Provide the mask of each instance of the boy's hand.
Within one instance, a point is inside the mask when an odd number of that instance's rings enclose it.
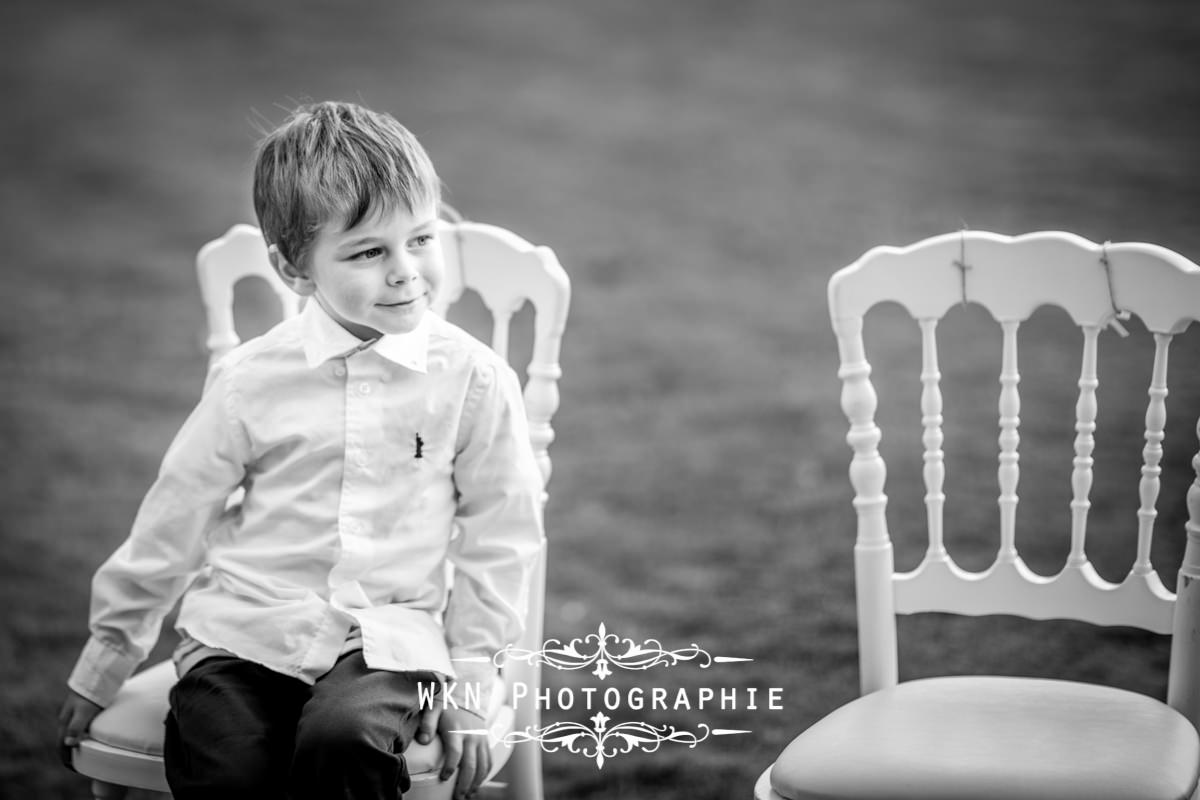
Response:
[[[72,769],[71,756],[71,749],[78,745],[81,737],[88,729],[92,721],[101,711],[102,707],[69,689],[68,694],[58,714],[58,735],[60,743],[60,756],[67,767]]]
[[[429,744],[437,733],[439,720],[441,713],[441,709],[434,704],[422,710],[416,740],[422,744]]]
[[[489,737],[476,734],[467,735],[452,732],[487,728],[487,722],[480,716],[460,708],[450,708],[442,710],[437,725],[444,749],[444,763],[439,777],[442,781],[449,779],[457,768],[459,774],[455,789],[455,797],[464,798],[475,792],[491,772],[491,758]],[[422,729],[426,721],[422,718]]]

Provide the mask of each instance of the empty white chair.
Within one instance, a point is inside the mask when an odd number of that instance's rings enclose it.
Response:
[[[1172,339],[1200,316],[1200,267],[1164,248],[1146,244],[1099,245],[1071,234],[1051,232],[1012,237],[980,232],[960,232],[924,240],[906,248],[878,247],[833,276],[829,284],[829,307],[840,354],[841,404],[848,420],[857,533],[854,549],[862,695],[803,731],[762,775],[754,788],[757,800],[1037,799],[1186,800],[1196,789],[1200,752],[1200,478],[1188,492],[1188,530],[1161,530],[1156,535],[1188,537],[1176,594],[1165,588],[1150,561],[1166,419],[1167,355]],[[1099,625],[1133,626],[1173,636],[1168,695],[1163,699],[1081,682],[994,676],[955,676],[898,682],[896,615],[930,611],[969,615],[1008,614],[1037,619],[1076,619]],[[998,323],[1001,343],[997,491],[970,502],[996,502],[999,551],[991,566],[980,572],[965,571],[952,560],[944,544],[945,477],[942,391],[938,342],[939,322],[953,305],[982,304]],[[1039,341],[1020,341],[1019,330],[1038,306],[1061,306],[1078,327],[1081,346],[1073,460],[1063,458],[1062,478],[1071,488],[1070,552],[1063,569],[1050,578],[1028,569],[1016,548],[1021,413],[1018,348],[1038,348]],[[1154,339],[1141,475],[1129,488],[1142,506],[1127,527],[1137,542],[1136,558],[1123,581],[1112,583],[1099,576],[1085,552],[1098,402],[1098,333],[1126,311],[1138,316]],[[896,301],[914,317],[922,351],[920,407],[912,415],[923,427],[925,505],[928,543],[924,558],[914,570],[896,574],[886,514],[885,465],[878,450],[877,401],[863,335],[863,315],[882,301]]]

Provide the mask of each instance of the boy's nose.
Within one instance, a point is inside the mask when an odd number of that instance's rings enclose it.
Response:
[[[419,277],[419,272],[416,264],[414,260],[404,255],[400,255],[393,260],[389,267],[387,278],[388,282],[393,285],[401,285],[414,280]]]

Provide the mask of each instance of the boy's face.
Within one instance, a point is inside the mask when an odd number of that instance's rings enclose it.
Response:
[[[324,225],[319,231],[303,267],[295,271],[302,277],[292,287],[303,294],[310,294],[334,320],[360,339],[372,339],[384,334],[400,334],[414,330],[430,307],[439,287],[444,270],[442,247],[437,239],[437,211],[430,206],[409,212],[402,207],[386,212],[369,214],[356,227],[346,230],[336,221]]]

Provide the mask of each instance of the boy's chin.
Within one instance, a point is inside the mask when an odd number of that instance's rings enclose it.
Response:
[[[426,312],[422,311],[408,315],[401,319],[391,319],[379,321],[375,326],[381,334],[390,335],[401,335],[410,333],[417,329],[423,319]]]

